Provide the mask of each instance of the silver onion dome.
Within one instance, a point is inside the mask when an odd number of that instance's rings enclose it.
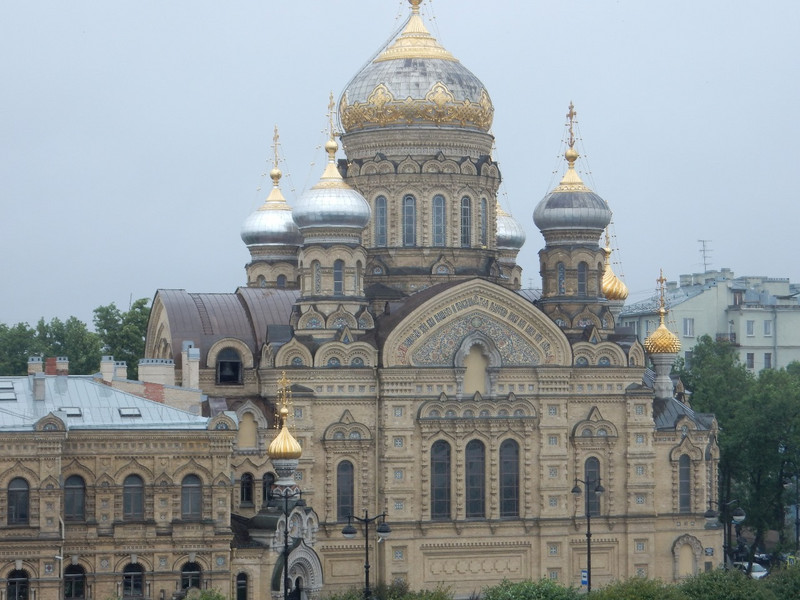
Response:
[[[302,237],[292,217],[292,210],[285,200],[278,185],[281,175],[281,171],[275,167],[270,173],[274,185],[264,204],[248,216],[243,223],[241,231],[241,238],[248,247],[269,245],[292,246],[299,246],[302,242]]]
[[[536,207],[533,214],[533,221],[547,239],[547,233],[557,230],[586,230],[589,237],[596,239],[611,220],[612,212],[605,201],[583,183],[574,168],[574,164],[578,157],[577,151],[570,147],[565,154],[569,166],[559,185],[542,199]]]
[[[360,238],[361,233],[370,220],[371,212],[368,202],[361,194],[344,182],[335,164],[335,154],[339,145],[332,139],[327,142],[325,147],[329,156],[326,168],[319,182],[301,196],[292,212],[294,220],[306,242],[315,241],[351,241],[355,238]]]
[[[497,228],[496,241],[498,249],[520,249],[523,245],[526,239],[526,235],[522,226],[515,218],[508,213],[498,204],[497,209]]]

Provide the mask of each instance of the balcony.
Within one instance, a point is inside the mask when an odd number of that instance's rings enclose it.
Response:
[[[728,342],[735,346],[739,345],[737,343],[736,333],[716,333],[716,342]]]

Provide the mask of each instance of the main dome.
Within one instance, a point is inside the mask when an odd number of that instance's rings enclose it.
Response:
[[[494,109],[489,95],[481,81],[465,67],[428,32],[419,13],[420,0],[409,0],[413,10],[401,32],[360,72],[348,84],[339,101],[339,117],[345,132],[397,126],[435,126],[469,128],[485,132],[491,127]]]

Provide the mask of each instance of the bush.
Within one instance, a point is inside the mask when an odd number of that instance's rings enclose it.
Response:
[[[613,583],[597,592],[592,592],[593,600],[685,600],[686,596],[675,585],[667,584],[659,580],[655,580],[639,578],[634,578],[627,580]]]
[[[546,579],[535,581],[511,582],[505,579],[501,584],[483,589],[482,600],[577,600],[584,595],[574,588],[568,588],[556,582]]]
[[[720,569],[691,577],[677,587],[688,600],[783,600],[777,597],[766,587],[765,582],[750,579],[738,570],[724,570]]]

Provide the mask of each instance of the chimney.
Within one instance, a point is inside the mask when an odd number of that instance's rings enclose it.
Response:
[[[69,375],[69,361],[68,357],[56,357],[56,375]]]
[[[34,401],[45,401],[45,384],[46,382],[44,373],[40,372],[34,374],[33,383]]]
[[[101,358],[100,370],[101,376],[104,382],[110,383],[113,379],[114,375],[114,360],[112,355],[106,355]]]
[[[182,349],[182,377],[181,386],[186,388],[199,389],[200,350],[190,341],[184,341]]]
[[[126,361],[114,361],[114,378],[127,379],[127,365]]]
[[[169,359],[145,358],[138,361],[138,375],[139,381],[149,383],[155,383],[167,386],[171,386],[175,385],[175,376],[174,361]]]
[[[57,366],[56,365],[56,357],[47,357],[45,360],[45,371],[44,371],[46,375],[56,375]]]
[[[33,375],[36,373],[43,373],[43,361],[42,357],[38,356],[31,356],[28,360],[28,375]]]

